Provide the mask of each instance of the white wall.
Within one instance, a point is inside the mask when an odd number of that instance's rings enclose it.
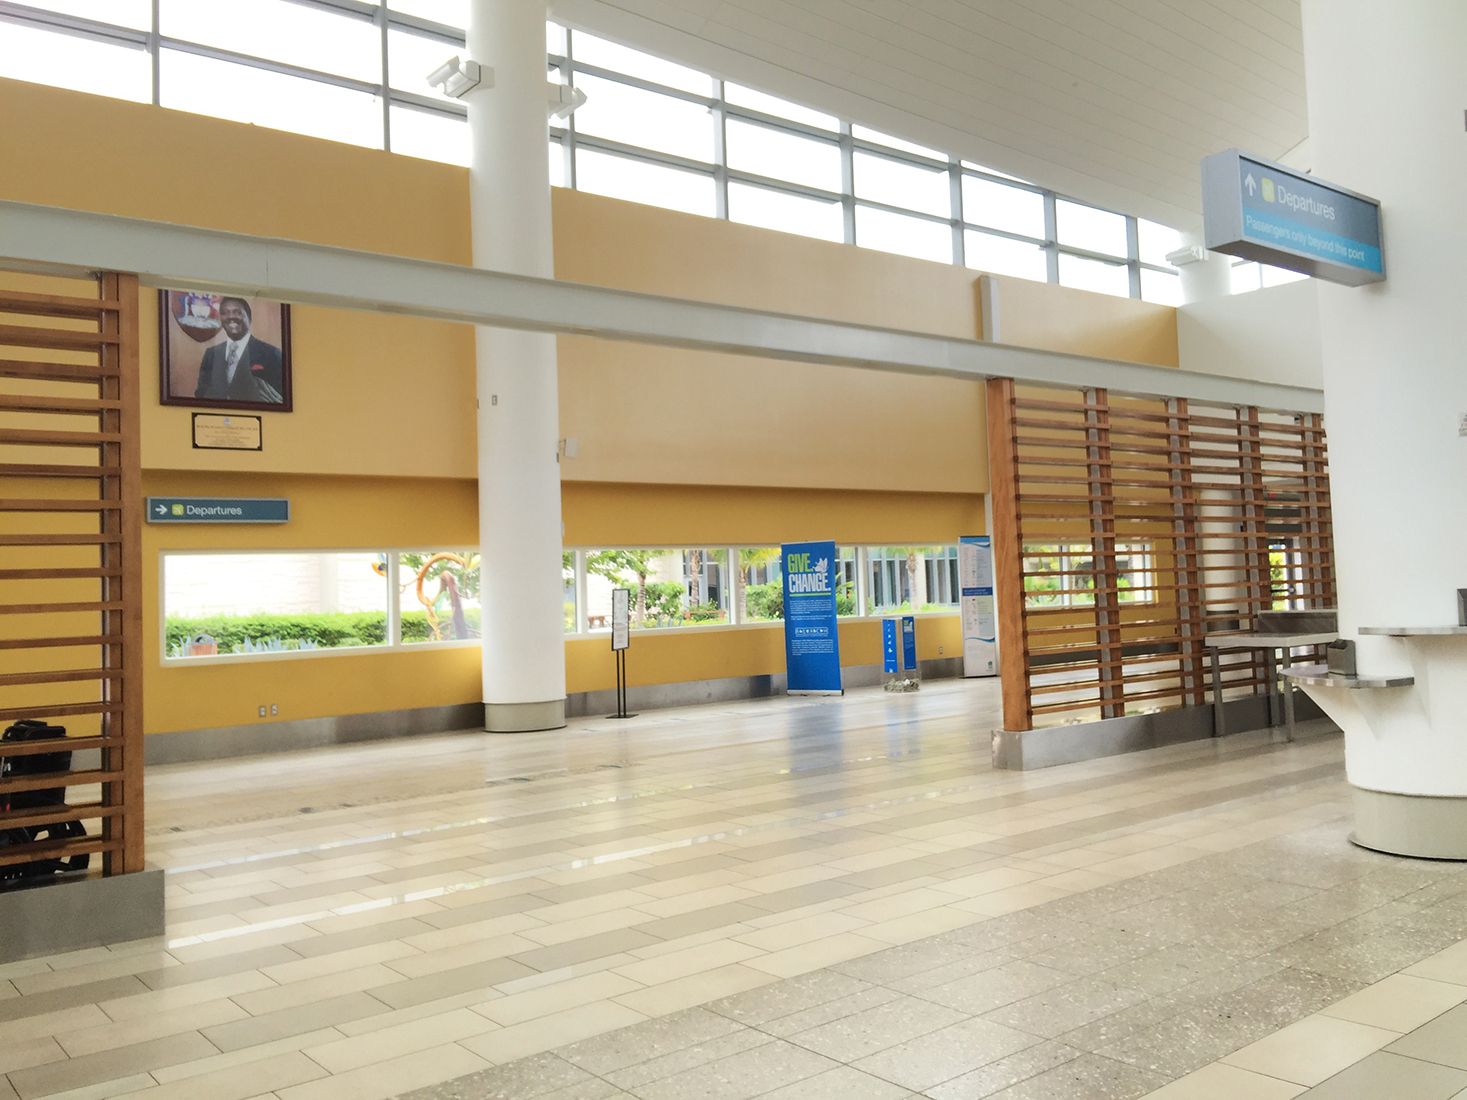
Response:
[[[1182,369],[1315,388],[1323,386],[1318,281],[1302,280],[1246,293],[1202,300],[1179,307],[1177,316],[1179,363]]]

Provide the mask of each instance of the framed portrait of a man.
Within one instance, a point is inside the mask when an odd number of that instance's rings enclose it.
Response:
[[[160,290],[160,400],[162,404],[285,412],[292,411],[290,328],[289,305],[257,297],[234,296],[187,290]]]

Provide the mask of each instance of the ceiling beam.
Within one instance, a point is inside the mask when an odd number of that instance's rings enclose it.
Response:
[[[1164,396],[1293,412],[1323,412],[1323,393],[1313,389],[828,320],[482,270],[464,266],[19,202],[0,201],[0,267],[59,274],[112,270],[138,273],[143,285],[256,295],[288,302],[793,361],[974,380],[996,377],[1075,388],[1104,387],[1115,393]]]

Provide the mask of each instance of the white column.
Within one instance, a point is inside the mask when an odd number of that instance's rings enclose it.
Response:
[[[487,730],[505,732],[563,727],[565,695],[556,343],[553,336],[480,327],[476,333],[477,367],[479,495],[483,605],[483,685]],[[473,254],[475,266],[534,276],[553,277],[546,82],[545,7],[543,0],[471,0],[466,56],[493,72],[493,87],[482,86],[465,96],[473,150],[470,171]]]
[[[1357,638],[1360,674],[1415,675],[1415,686],[1374,689],[1312,688],[1312,694],[1345,729],[1348,778],[1356,789],[1357,835],[1363,842],[1395,851],[1467,857],[1467,638],[1395,638],[1357,635],[1363,627],[1448,626],[1457,622],[1456,589],[1467,586],[1467,477],[1467,439],[1458,434],[1458,417],[1467,410],[1467,317],[1461,256],[1467,243],[1467,143],[1463,112],[1467,105],[1467,5],[1429,0],[1302,0],[1311,153],[1316,175],[1381,200],[1386,282],[1356,289],[1328,284],[1319,287],[1322,353],[1342,636]]]

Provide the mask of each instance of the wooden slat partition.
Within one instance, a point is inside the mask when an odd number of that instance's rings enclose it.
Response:
[[[1115,398],[1102,389],[1069,392],[992,379],[987,386],[996,587],[1001,644],[1005,728],[1009,731],[1207,703],[1210,661],[1201,641],[1206,634],[1248,631],[1260,610],[1333,608],[1335,591],[1325,432],[1320,416],[1213,406],[1164,396]],[[1223,677],[1230,696],[1269,691],[1265,661],[1247,652],[1226,657]]]
[[[88,834],[0,849],[0,869],[37,858],[100,854],[100,872],[116,874],[143,870],[141,471],[139,429],[138,283],[135,276],[105,272],[96,279],[96,297],[0,291],[0,727],[27,716],[69,727],[66,741],[0,744],[0,754],[18,765],[29,756],[70,748],[74,754],[71,771],[0,779],[0,803],[18,792],[66,787],[66,805],[0,811],[0,829],[82,823]]]

